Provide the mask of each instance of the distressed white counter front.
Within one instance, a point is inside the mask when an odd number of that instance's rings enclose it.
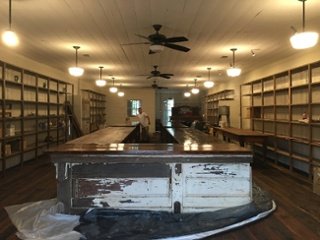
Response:
[[[213,139],[211,144],[197,144],[196,149],[193,141],[190,145],[174,144],[130,144],[116,143],[101,145],[88,144],[84,143],[78,144],[65,144],[49,151],[51,159],[57,167],[58,193],[58,199],[64,203],[68,213],[75,213],[91,207],[99,207],[119,209],[146,210],[166,211],[178,213],[215,211],[219,209],[243,205],[252,201],[251,191],[252,187],[251,167],[252,155],[248,150],[232,143],[225,143]]]

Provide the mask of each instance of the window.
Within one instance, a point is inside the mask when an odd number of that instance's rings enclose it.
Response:
[[[136,116],[138,113],[138,108],[141,107],[141,100],[137,99],[130,99],[129,101],[128,99],[127,110],[127,114],[129,117]]]

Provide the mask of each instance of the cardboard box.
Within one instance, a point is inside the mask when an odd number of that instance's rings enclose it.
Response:
[[[314,172],[313,177],[313,192],[319,195],[320,195],[320,167],[314,166],[313,169]]]

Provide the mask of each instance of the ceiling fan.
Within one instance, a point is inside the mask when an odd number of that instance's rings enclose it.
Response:
[[[157,85],[156,80],[154,80],[152,85],[150,86],[154,89],[169,89],[166,87],[159,87],[161,86]]]
[[[150,75],[141,75],[143,76],[147,76],[147,80],[148,79],[155,77],[159,77],[167,79],[170,79],[171,76],[174,76],[174,74],[168,73],[161,73],[157,68],[159,67],[156,65],[152,66],[154,67],[154,70],[150,72]]]
[[[138,34],[136,34],[137,36],[142,38],[148,40],[148,42],[135,43],[123,44],[124,45],[146,44],[150,44],[149,50],[149,54],[153,54],[159,52],[160,52],[166,47],[176,50],[186,52],[188,52],[190,49],[186,47],[180,45],[174,44],[177,42],[182,42],[187,41],[189,40],[185,37],[181,36],[167,38],[165,35],[159,33],[160,28],[161,29],[162,25],[156,24],[152,26],[154,27],[155,33],[148,35],[150,36],[145,36]]]

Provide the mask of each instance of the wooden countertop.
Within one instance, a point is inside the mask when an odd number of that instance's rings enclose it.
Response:
[[[248,136],[267,137],[271,135],[267,134],[261,132],[255,131],[244,129],[235,128],[231,127],[224,128],[218,127],[214,127],[213,126],[214,130],[228,133],[239,136]]]
[[[120,143],[124,141],[124,139],[136,128],[133,126],[119,126],[115,127],[108,127],[97,131],[87,135],[77,138],[66,143],[67,144],[72,144],[76,145],[78,144],[83,145],[87,144],[94,145],[102,145],[110,143]]]
[[[167,131],[176,139],[179,144],[190,144],[194,143],[199,144],[216,144],[223,143],[222,141],[218,139],[199,130],[191,128],[168,128]]]
[[[111,155],[123,156],[126,155],[139,156],[139,158],[143,158],[157,155],[158,156],[170,156],[172,157],[180,155],[201,155],[214,154],[218,155],[223,154],[235,154],[246,155],[251,154],[250,150],[233,143],[227,143],[217,139],[198,130],[189,128],[171,128],[167,131],[175,137],[179,144],[153,143],[121,143],[124,138],[134,130],[134,127],[109,127],[79,138],[73,140],[48,150],[48,154],[93,154],[102,156]]]

